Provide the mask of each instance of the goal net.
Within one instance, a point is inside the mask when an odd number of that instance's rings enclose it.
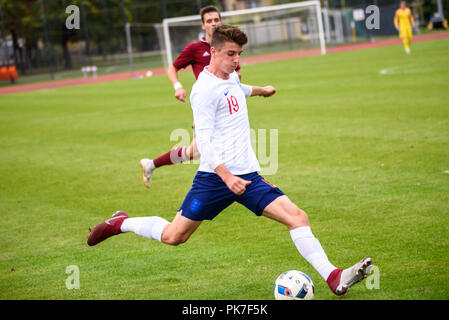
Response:
[[[246,54],[251,55],[267,54],[277,52],[314,48],[320,48],[322,55],[326,53],[320,1],[305,1],[243,10],[221,12],[222,20],[224,24],[236,25],[248,35],[248,43],[245,47]],[[204,32],[201,28],[201,19],[200,15],[172,18],[167,18],[156,28],[165,66],[169,67],[187,44],[198,40],[205,36]]]

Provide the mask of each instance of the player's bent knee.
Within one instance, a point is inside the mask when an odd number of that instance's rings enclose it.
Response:
[[[307,214],[302,209],[298,208],[296,208],[292,214],[291,216],[292,218],[290,222],[291,225],[290,228],[295,228],[309,225],[309,222]]]
[[[164,237],[163,235],[162,240],[162,242],[169,245],[176,246],[181,245],[179,244],[185,243],[188,239],[187,237],[177,236],[168,236]]]
[[[284,223],[290,230],[293,229],[300,227],[309,225],[309,222],[307,214],[301,209],[294,205],[295,206],[290,206],[287,210],[287,214],[284,216],[286,217]]]
[[[175,217],[171,224],[168,225],[164,230],[161,237],[161,241],[166,244],[176,246],[185,243],[195,231],[202,221],[194,221],[182,216],[182,210],[180,210]]]
[[[308,217],[306,213],[293,203],[286,197],[280,198],[271,204],[265,209],[263,214],[267,217],[282,223],[290,230],[300,227],[309,225]]]
[[[189,240],[191,233],[189,232],[185,232],[174,229],[166,229],[162,234],[161,240],[163,243],[168,244],[172,246],[177,246],[184,243],[188,240]]]
[[[168,231],[170,232],[165,232],[162,234],[161,241],[166,244],[174,246],[177,246],[181,244],[186,242],[188,240],[189,236],[181,233],[176,232],[172,232]]]

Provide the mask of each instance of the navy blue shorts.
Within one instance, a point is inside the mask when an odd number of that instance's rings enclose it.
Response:
[[[269,204],[284,193],[278,188],[268,182],[256,172],[238,176],[245,180],[253,182],[246,187],[246,191],[240,196],[235,194],[231,191],[217,174],[213,173],[198,171],[193,181],[192,187],[186,196],[183,203],[178,211],[182,209],[182,215],[192,220],[198,221],[207,220],[211,220],[217,216],[223,210],[234,202],[240,203],[259,216],[262,215],[264,209]]]

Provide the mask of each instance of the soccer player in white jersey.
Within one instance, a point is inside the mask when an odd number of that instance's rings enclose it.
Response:
[[[95,227],[88,236],[88,244],[93,246],[111,236],[126,232],[130,232],[171,245],[178,245],[187,241],[203,220],[211,220],[232,203],[238,202],[259,216],[264,216],[279,222],[286,226],[299,253],[312,265],[328,284],[331,290],[338,295],[345,295],[351,286],[364,279],[371,269],[372,262],[371,258],[365,258],[348,269],[340,269],[331,264],[323,248],[311,231],[307,214],[299,208],[277,187],[271,184],[258,174],[260,167],[251,145],[249,123],[246,98],[252,96],[270,97],[277,91],[272,86],[260,87],[241,84],[235,70],[238,65],[243,46],[247,43],[247,37],[238,27],[224,25],[217,28],[213,35],[211,43],[211,62],[200,75],[193,87],[190,97],[196,130],[197,144],[201,155],[199,169],[195,177],[191,188],[172,222],[156,216],[131,218],[124,211],[118,211],[108,220]]]
[[[210,43],[213,31],[216,27],[222,24],[221,16],[219,10],[214,6],[209,5],[200,9],[200,15],[202,23],[201,26],[205,33],[205,37],[198,41],[187,45],[169,68],[167,74],[175,90],[175,98],[182,102],[185,102],[186,92],[180,83],[178,77],[178,70],[191,66],[195,79],[198,79],[199,74],[203,71],[204,67],[210,64]],[[145,158],[140,160],[139,164],[143,171],[143,177],[144,185],[149,188],[151,184],[151,178],[157,168],[178,164],[193,159],[199,159],[199,154],[196,142],[195,133],[190,146],[178,146],[152,159]],[[240,65],[235,69],[241,79]]]

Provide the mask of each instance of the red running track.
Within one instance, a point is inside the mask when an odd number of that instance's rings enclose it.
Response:
[[[90,78],[88,79],[80,78],[65,80],[57,80],[30,84],[18,85],[14,85],[0,88],[0,95],[32,91],[46,89],[50,89],[69,86],[89,84],[127,79],[131,77],[129,72],[115,74],[98,76],[97,79]],[[242,64],[249,64],[295,58],[320,55],[321,49],[311,49],[309,50],[302,50],[244,58],[242,58]],[[356,50],[361,50],[402,44],[402,39],[390,39],[373,42],[363,43],[342,45],[327,48],[327,53],[333,53]],[[432,34],[418,35],[413,37],[413,42],[417,42],[441,39],[449,38],[449,32],[441,32]],[[158,75],[165,74],[166,70],[163,68],[151,70],[153,75]],[[134,71],[134,77],[144,77],[147,70]]]

